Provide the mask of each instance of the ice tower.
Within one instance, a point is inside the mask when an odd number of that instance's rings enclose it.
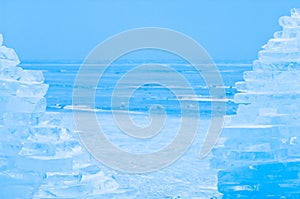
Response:
[[[0,35],[0,125],[0,198],[8,199],[15,198],[98,198],[115,191],[118,187],[117,183],[110,177],[106,176],[93,161],[88,153],[83,149],[78,141],[76,134],[61,126],[59,113],[49,113],[45,112],[47,103],[44,97],[48,89],[48,85],[43,83],[44,79],[41,71],[36,71],[24,70],[18,66],[19,60],[14,50],[6,47],[2,45],[3,39],[1,33]]]
[[[300,198],[300,91],[300,9],[291,9],[291,16],[284,16],[279,19],[279,23],[282,27],[282,31],[275,32],[273,36],[258,54],[258,60],[253,61],[253,70],[244,72],[244,81],[235,83],[239,92],[234,97],[234,101],[239,104],[237,114],[226,118],[227,122],[218,145],[213,151],[213,158],[211,161],[211,166],[222,170],[218,174],[218,191],[224,194],[223,198]]]

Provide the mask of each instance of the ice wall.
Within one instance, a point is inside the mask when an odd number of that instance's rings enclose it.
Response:
[[[211,161],[211,166],[222,170],[218,172],[218,188],[220,192],[224,194],[224,198],[265,198],[269,197],[280,198],[300,198],[300,185],[299,181],[300,171],[300,99],[300,9],[291,9],[291,16],[284,16],[279,19],[279,23],[282,27],[282,31],[275,32],[273,36],[258,54],[258,60],[253,61],[253,70],[244,72],[244,81],[235,83],[239,92],[234,97],[234,101],[239,104],[238,110],[236,115],[227,117],[225,127],[218,145],[213,151],[213,157]]]
[[[2,45],[3,38],[0,33],[0,135],[0,198],[67,198],[100,198],[105,194],[111,193],[118,189],[117,183],[110,177],[104,174],[86,151],[82,147],[76,134],[63,127],[60,122],[62,116],[58,113],[50,113],[46,112],[46,100],[44,97],[48,89],[48,85],[43,83],[44,79],[41,71],[35,71],[25,70],[17,66],[20,62],[14,50],[6,47]]]

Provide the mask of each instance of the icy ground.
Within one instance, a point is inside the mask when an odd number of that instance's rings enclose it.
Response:
[[[156,172],[144,174],[127,174],[115,171],[99,163],[101,168],[109,175],[112,175],[120,186],[123,194],[118,193],[110,195],[111,197],[120,198],[216,198],[220,196],[216,189],[216,171],[210,168],[208,162],[209,157],[202,160],[198,158],[201,146],[210,121],[207,116],[201,118],[199,122],[199,129],[193,144],[184,155],[184,156],[169,167]],[[175,115],[169,115],[165,126],[161,133],[153,139],[147,140],[138,140],[130,138],[122,133],[114,123],[112,115],[106,111],[101,113],[97,113],[98,119],[102,124],[103,130],[111,142],[122,149],[134,153],[149,153],[159,149],[172,141],[178,130],[181,118]],[[139,125],[146,125],[149,121],[147,114],[133,113],[131,115],[134,122]],[[75,128],[72,113],[66,110],[63,114],[63,124],[73,130]]]

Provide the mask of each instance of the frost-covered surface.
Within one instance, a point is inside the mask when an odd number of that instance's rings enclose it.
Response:
[[[134,198],[157,199],[166,198],[174,199],[179,198],[188,199],[192,198],[197,199],[212,199],[220,198],[220,194],[217,191],[217,170],[213,169],[209,167],[209,157],[202,160],[199,159],[199,152],[209,126],[210,118],[200,118],[198,132],[193,144],[181,158],[173,164],[168,167],[155,172],[140,174],[128,174],[116,171],[112,174],[119,185],[121,190],[127,190],[122,194],[115,194],[115,198],[121,199],[126,198]],[[141,154],[148,153],[158,150],[170,143],[176,134],[180,126],[181,116],[169,115],[165,126],[157,137],[147,140],[143,140],[132,138],[124,134],[115,124],[112,114],[108,111],[101,111],[97,113],[98,121],[106,125],[102,125],[103,130],[107,138],[115,145],[121,149],[128,152]],[[130,112],[131,117],[136,124],[143,125],[147,125],[150,121],[147,113],[135,112]],[[72,112],[63,112],[63,123],[71,129],[74,129],[74,122],[72,118]],[[188,118],[191,120],[196,118]]]
[[[44,97],[48,89],[48,85],[43,83],[44,79],[43,75],[41,71],[36,71],[24,70],[17,66],[20,62],[14,50],[6,47],[2,45],[3,38],[0,33],[0,116],[0,186],[0,198],[10,199],[19,198],[100,198],[108,195],[112,193],[118,193],[118,185],[113,178],[108,176],[101,171],[98,165],[82,147],[76,134],[61,125],[61,117],[59,113],[45,112],[47,103]]]
[[[279,19],[279,23],[284,30],[275,33],[273,38],[268,41],[268,42],[258,54],[259,59],[253,62],[253,71],[244,72],[244,81],[235,83],[237,88],[241,93],[234,95],[234,101],[239,104],[237,115],[227,117],[227,123],[224,129],[218,146],[213,151],[214,158],[211,161],[211,166],[222,170],[218,174],[218,188],[220,192],[224,194],[224,198],[234,198],[238,197],[247,198],[264,198],[268,197],[281,198],[300,198],[300,187],[299,178],[300,170],[299,166],[300,148],[300,119],[299,115],[300,89],[299,84],[300,70],[300,9],[291,9],[291,16],[284,16]]]

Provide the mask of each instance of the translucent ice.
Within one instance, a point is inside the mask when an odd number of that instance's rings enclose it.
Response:
[[[18,81],[10,80],[11,81],[4,80],[0,80],[0,92],[2,96],[7,96],[11,95],[20,97],[37,98],[41,98],[45,95],[47,91],[49,86],[46,84],[37,84],[29,83],[31,84],[26,83],[22,83]]]
[[[38,143],[32,142],[31,140],[28,142],[24,142],[22,148],[22,149],[19,153],[19,155],[28,156],[54,156],[55,154],[55,145],[54,145],[51,143],[42,143],[36,142]]]
[[[65,172],[72,171],[72,159],[71,157],[67,158],[51,157],[45,156],[19,156],[15,161],[15,166],[18,168],[29,171],[42,172]]]
[[[224,198],[252,198],[252,196],[259,196],[259,198],[299,198],[300,194],[299,177],[299,162],[289,162],[285,163],[271,163],[256,165],[249,167],[241,167],[237,169],[233,169],[226,171],[219,171],[218,176],[220,182],[222,182],[218,184],[218,189],[220,192],[225,194]]]
[[[45,112],[47,104],[46,99],[44,98],[32,98],[12,96],[7,97],[1,96],[0,97],[0,103],[1,101],[0,107],[2,111],[9,112],[13,112],[32,113],[38,113]]]
[[[18,83],[20,82],[14,81],[6,81],[0,80],[0,92],[1,96],[0,97],[3,96],[7,96],[16,95],[16,92],[20,84]]]
[[[277,51],[274,49],[270,50],[263,50],[259,52],[258,56],[260,60],[264,60],[267,62],[300,62],[300,51]]]
[[[300,198],[299,176],[300,170],[299,166],[300,150],[299,134],[300,130],[300,88],[299,84],[300,74],[300,9],[291,9],[291,16],[284,16],[279,19],[279,23],[284,30],[274,33],[274,38],[270,39],[268,42],[258,54],[258,60],[253,61],[253,71],[248,71],[244,72],[244,81],[235,83],[235,85],[239,93],[235,94],[234,101],[239,104],[237,115],[226,117],[226,126],[223,130],[221,140],[219,144],[213,151],[213,157],[211,161],[211,166],[222,170],[218,173],[218,188],[220,192],[224,194],[224,198],[251,198],[255,195],[259,198],[265,198],[269,197],[280,198]]]
[[[78,136],[73,132],[61,126],[61,117],[60,113],[52,113],[46,112],[47,101],[44,97],[48,89],[48,85],[43,83],[44,79],[42,71],[24,70],[18,66],[19,60],[14,50],[0,45],[0,157],[0,198],[88,198],[92,197],[100,199],[102,194],[114,192],[118,188],[118,184],[110,177],[106,176],[92,160],[91,156],[83,149],[78,140]],[[0,37],[2,45],[2,34]]]
[[[291,10],[291,16],[297,18],[299,18],[300,16],[300,8],[294,8],[292,9]]]
[[[32,83],[43,83],[44,81],[44,79],[42,71],[37,71],[27,70],[23,70],[23,72],[21,74],[20,80],[21,82]]]
[[[7,112],[2,115],[3,119],[4,125],[8,127],[15,126],[26,126],[31,125],[33,126],[38,125],[43,114],[41,113],[21,113]]]
[[[281,38],[282,36],[282,31],[276,31],[273,35],[275,39],[277,38]]]
[[[275,39],[270,39],[266,45],[262,47],[265,49],[269,49],[278,50],[290,48],[291,49],[297,49],[298,47],[298,43],[297,43],[295,38],[273,38]]]
[[[263,72],[270,71],[288,71],[299,70],[300,68],[300,62],[297,62],[293,61],[289,62],[279,61],[275,59],[271,59],[267,61],[265,60],[257,60],[253,61],[253,66],[252,66],[254,71],[265,71]]]
[[[283,27],[298,27],[300,24],[300,18],[296,17],[298,18],[294,17],[284,16],[280,18],[279,21],[279,25]]]
[[[0,79],[11,79],[18,80],[20,77],[22,72],[22,68],[18,67],[9,67],[7,68],[0,68]]]
[[[43,97],[46,93],[48,89],[49,86],[46,84],[21,84],[18,89],[16,93],[17,96],[20,97],[26,97],[39,98]]]
[[[18,57],[14,50],[10,48],[8,48],[4,46],[0,46],[0,68],[3,67],[12,67],[18,65],[20,62]]]
[[[35,172],[23,172],[15,170],[7,170],[5,171],[0,171],[0,198],[20,198],[29,199],[33,198],[33,195],[35,191],[38,187],[42,180],[42,176],[39,174]]]

